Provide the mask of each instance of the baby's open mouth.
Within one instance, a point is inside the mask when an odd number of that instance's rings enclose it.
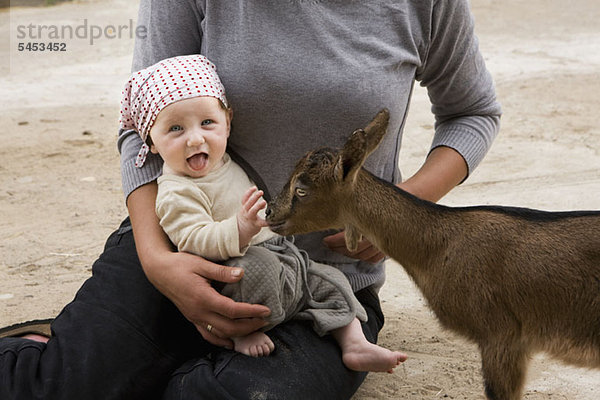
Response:
[[[193,155],[187,159],[188,164],[192,170],[198,171],[203,169],[206,167],[208,160],[208,154],[204,153],[199,153],[194,155]]]

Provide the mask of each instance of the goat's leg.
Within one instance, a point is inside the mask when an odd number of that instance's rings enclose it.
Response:
[[[486,397],[490,400],[517,400],[521,399],[527,365],[527,359],[528,353],[520,346],[514,343],[498,342],[491,341],[480,346],[482,359],[482,370],[484,381]]]

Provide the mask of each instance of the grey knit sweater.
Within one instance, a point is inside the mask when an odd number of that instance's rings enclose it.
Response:
[[[497,133],[501,111],[496,99],[493,83],[480,53],[467,0],[387,0],[369,1],[347,0],[141,0],[138,23],[147,27],[148,37],[136,41],[133,70],[141,69],[162,59],[176,55],[200,53],[206,55],[216,66],[234,111],[230,147],[252,178],[269,194],[276,194],[285,182],[297,159],[308,150],[320,146],[339,147],[353,130],[362,127],[384,106],[391,111],[390,127],[384,141],[366,163],[367,169],[388,181],[399,182],[398,157],[404,124],[414,82],[418,81],[427,88],[436,122],[432,147],[447,146],[455,149],[463,156],[471,172],[483,158]],[[383,268],[352,260],[327,250],[321,243],[323,233],[297,238],[298,246],[307,250],[314,260],[336,266],[345,272],[355,290],[384,281]],[[137,133],[128,131],[119,134],[124,192],[126,196],[137,187],[157,178],[161,171],[161,160],[152,156],[141,170],[132,165],[141,144]]]

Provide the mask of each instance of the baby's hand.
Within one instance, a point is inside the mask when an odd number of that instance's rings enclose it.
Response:
[[[267,204],[263,198],[262,200],[263,191],[259,190],[254,186],[246,191],[242,198],[242,206],[237,215],[238,228],[240,237],[240,247],[243,247],[249,243],[252,237],[258,233],[262,227],[268,226],[264,218],[263,218],[258,215],[259,211],[265,208]]]

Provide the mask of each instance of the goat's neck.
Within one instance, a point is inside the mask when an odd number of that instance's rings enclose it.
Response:
[[[445,208],[432,203],[424,202],[394,186],[378,179],[363,169],[357,176],[356,187],[353,193],[351,201],[345,203],[346,212],[344,218],[382,251],[403,265],[409,274],[417,281],[420,275],[419,271],[432,265],[438,265],[448,243],[450,234],[453,230],[446,215]]]

